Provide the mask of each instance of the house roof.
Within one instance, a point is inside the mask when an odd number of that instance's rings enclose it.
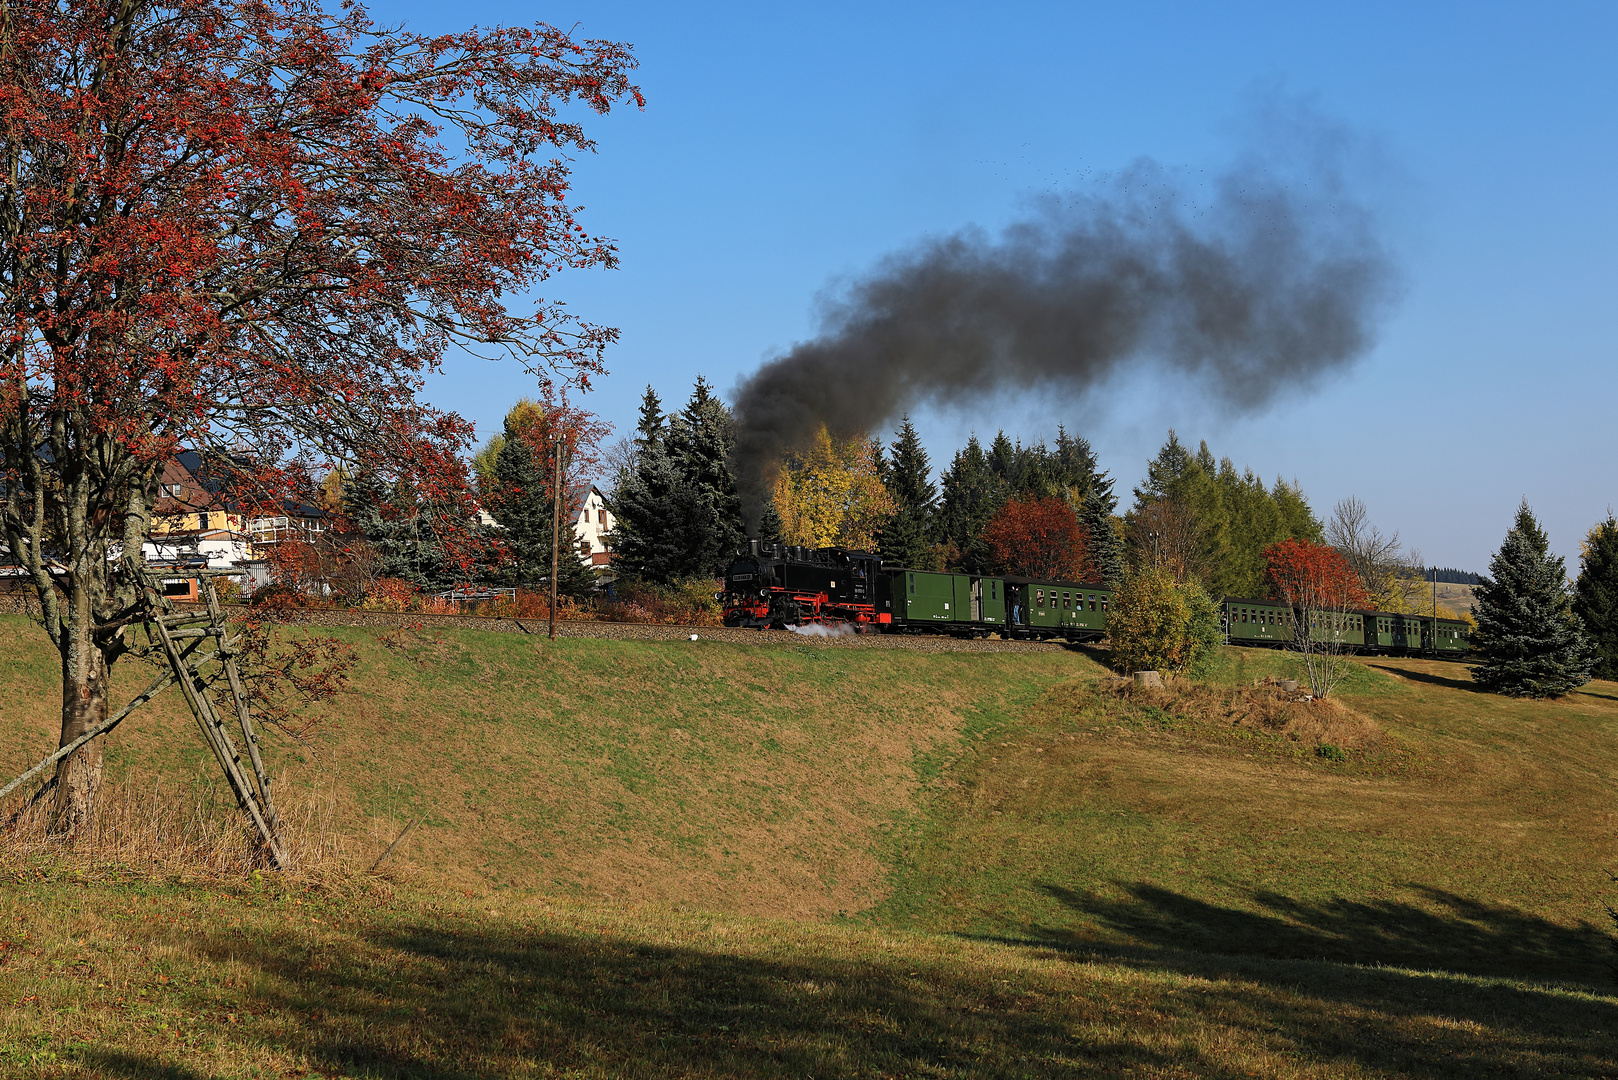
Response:
[[[178,498],[161,493],[154,506],[154,513],[163,516],[218,510],[241,513],[248,512],[245,505],[230,498],[225,490],[225,478],[211,473],[206,467],[203,455],[195,450],[181,450],[165,464],[159,483],[167,487],[180,486],[181,492]],[[293,500],[282,501],[280,514],[309,519],[319,519],[328,516],[322,508]],[[254,516],[266,516],[262,510],[254,510]]]

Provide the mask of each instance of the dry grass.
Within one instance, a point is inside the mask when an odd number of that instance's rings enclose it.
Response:
[[[562,640],[463,631],[343,629],[361,655],[351,690],[340,697],[313,746],[269,745],[280,800],[317,786],[337,849],[363,869],[411,822],[415,825],[385,865],[400,877],[436,887],[524,889],[637,903],[684,903],[760,915],[820,917],[869,908],[886,888],[883,832],[895,815],[912,806],[930,771],[957,753],[969,732],[1012,721],[1047,685],[1098,667],[1074,653],[963,655],[846,649],[814,643],[742,647],[714,643]],[[161,777],[164,791],[185,788],[215,771],[178,697],[164,697],[132,718],[110,739],[109,774]],[[0,703],[0,746],[19,746],[6,761],[20,769],[48,747],[56,720],[53,699]],[[49,683],[50,667],[36,628],[0,618],[0,681]],[[144,668],[119,672],[119,693],[141,683]]]
[[[68,842],[49,831],[50,797],[27,803],[13,813],[0,833],[0,858],[12,866],[65,858],[86,867],[116,868],[119,872],[169,881],[238,882],[263,866],[255,836],[221,782],[176,787],[162,780],[128,773],[99,791],[93,827]],[[282,824],[281,837],[293,864],[290,880],[301,882],[326,880],[351,874],[360,855],[338,824],[338,792],[330,787],[296,789],[276,807]]]
[[[455,1080],[472,1077],[1236,1077],[1317,1078],[1532,1076],[1603,1077],[1618,1069],[1612,1038],[1618,997],[1517,981],[1322,962],[1002,944],[850,926],[713,916],[654,907],[608,908],[496,894],[327,895],[249,883],[232,889],[155,887],[34,868],[14,868],[0,897],[0,986],[0,1073],[52,1078],[359,1077]]]
[[[1389,737],[1376,721],[1338,698],[1318,699],[1301,692],[1283,690],[1278,679],[1265,679],[1254,685],[1231,687],[1196,683],[1183,679],[1170,679],[1163,688],[1138,687],[1130,680],[1108,680],[1098,691],[1131,706],[1143,718],[1162,728],[1218,740],[1227,733],[1246,743],[1253,732],[1271,736],[1283,743],[1310,750],[1326,746],[1356,752],[1365,760],[1389,750]]]

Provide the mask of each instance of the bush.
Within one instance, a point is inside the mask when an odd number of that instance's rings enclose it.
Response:
[[[546,590],[519,589],[511,595],[504,596],[495,604],[494,613],[497,617],[524,619],[542,619],[550,617],[550,593]],[[591,600],[582,600],[560,593],[557,603],[557,618],[565,620],[593,620],[601,617]]]
[[[418,601],[418,590],[413,584],[402,579],[391,577],[384,577],[376,580],[366,588],[361,607],[368,611],[395,612],[404,612],[412,609]]]
[[[1222,640],[1217,606],[1202,588],[1193,582],[1178,582],[1169,571],[1152,568],[1128,577],[1113,597],[1108,622],[1113,667],[1121,672],[1155,670],[1204,674],[1211,663]]]
[[[641,623],[706,625],[715,626],[720,624],[721,609],[714,594],[723,587],[722,582],[711,578],[693,577],[664,586],[641,582],[620,582],[615,588],[616,598],[601,605],[602,616],[611,621]]]

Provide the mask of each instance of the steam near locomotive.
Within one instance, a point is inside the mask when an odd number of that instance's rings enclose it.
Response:
[[[861,632],[944,633],[965,637],[999,636],[1022,640],[1095,641],[1105,636],[1113,588],[1102,584],[1006,576],[928,572],[884,565],[879,556],[855,549],[796,547],[753,540],[726,571],[722,601],[725,626],[778,630],[816,624],[848,625]],[[1330,638],[1359,651],[1413,654],[1459,654],[1469,649],[1468,625],[1460,620],[1374,611],[1308,613],[1311,638]],[[1279,601],[1225,598],[1219,607],[1227,640],[1234,644],[1282,646],[1292,643],[1304,614]]]

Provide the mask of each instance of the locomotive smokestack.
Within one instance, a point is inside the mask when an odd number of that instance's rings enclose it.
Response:
[[[1213,181],[1210,199],[1196,206],[1163,168],[1143,159],[1093,196],[1051,201],[995,238],[971,228],[894,255],[823,308],[820,336],[767,363],[741,384],[735,398],[738,437],[735,464],[752,530],[782,453],[806,445],[822,423],[838,436],[872,431],[920,403],[955,405],[1001,390],[1039,387],[1076,398],[1132,362],[1150,363],[1204,384],[1218,404],[1236,411],[1261,408],[1285,388],[1302,387],[1360,357],[1372,343],[1374,322],[1395,293],[1396,274],[1371,210],[1349,190],[1344,167],[1354,139],[1316,117],[1294,115],[1278,138],[1285,149],[1247,157]]]

